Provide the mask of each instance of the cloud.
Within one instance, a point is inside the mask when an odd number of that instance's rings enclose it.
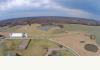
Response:
[[[52,0],[7,0],[7,1],[0,4],[0,10],[3,11],[12,9],[17,7],[21,8],[30,7],[36,8],[41,7],[48,7],[50,4]]]
[[[33,8],[31,9],[37,8],[39,8],[46,9],[44,8],[49,9],[60,11],[62,11],[68,15],[68,16],[77,17],[86,18],[95,17],[97,16],[89,12],[79,9],[65,7],[61,5],[54,0],[7,0],[7,1],[0,3],[0,11],[4,11],[3,12],[11,10],[9,11],[13,11],[13,9],[20,9]]]

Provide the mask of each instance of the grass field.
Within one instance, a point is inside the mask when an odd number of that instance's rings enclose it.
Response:
[[[24,55],[30,55],[39,56],[40,55],[41,56],[45,54],[46,52],[46,48],[57,48],[58,46],[57,45],[53,43],[48,40],[44,39],[35,39],[31,40],[31,41],[28,47],[25,51],[19,52],[22,53]]]
[[[21,43],[21,40],[19,39],[11,39],[13,40],[9,39],[7,39],[1,44],[4,46],[8,47],[12,47],[17,48],[17,45],[18,47]]]
[[[79,31],[86,32],[92,35],[95,35],[96,37],[97,42],[100,46],[100,26],[89,26],[76,24],[64,24],[64,29],[70,31]]]
[[[15,51],[21,43],[21,40],[17,39],[16,40],[12,39],[13,40],[9,39],[5,39],[7,40],[3,40],[5,41],[1,43],[0,46],[2,46],[2,48],[0,48],[0,52],[1,54],[0,55],[6,55],[4,54],[10,51]]]
[[[8,33],[13,32],[23,32],[28,33],[28,36],[31,37],[35,38],[36,35],[38,38],[41,37],[39,38],[47,37],[51,39],[52,38],[57,37],[59,36],[55,36],[53,35],[58,35],[62,34],[66,31],[70,32],[72,31],[79,32],[77,31],[82,32],[84,32],[89,34],[92,35],[96,36],[96,41],[100,46],[100,33],[99,29],[100,31],[100,26],[89,26],[77,24],[63,24],[64,28],[52,27],[48,30],[46,30],[38,29],[39,26],[40,28],[40,24],[32,24],[31,26],[27,25],[20,26],[20,25],[12,27],[6,27],[8,26],[1,28],[0,29],[1,34],[3,32],[10,32]],[[39,56],[39,55],[41,56],[46,54],[47,50],[47,48],[58,48],[60,47],[56,44],[46,39],[36,39],[32,39],[27,49],[25,50],[17,50],[18,53],[22,55],[32,55],[36,56],[34,55]],[[4,42],[0,44],[0,46],[3,46],[9,50],[9,49],[12,50],[16,50],[22,42],[22,40],[18,39],[13,40],[15,39],[10,40],[12,39],[7,39],[5,40],[4,41]],[[57,51],[57,55],[71,55],[69,56],[73,55],[68,49],[68,51],[66,50],[62,51]],[[5,50],[1,48],[0,49],[0,55],[3,55],[3,53]],[[74,34],[73,38],[75,36]],[[47,26],[46,28],[48,28]]]
[[[18,51],[18,52],[20,55],[29,56],[41,56],[45,55],[48,51],[47,50],[51,48],[59,48],[58,44],[57,44],[46,39],[35,39],[31,40],[31,41],[27,49],[25,50]],[[63,52],[65,53],[61,52],[62,57],[64,54],[71,56],[71,55],[75,55],[69,50],[67,51],[65,51]],[[67,50],[67,48],[65,49]],[[58,51],[58,53],[59,53],[59,52]],[[56,55],[55,54],[55,56],[56,56]]]

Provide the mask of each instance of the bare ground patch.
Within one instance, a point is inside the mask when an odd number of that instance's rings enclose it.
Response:
[[[67,46],[71,48],[76,51],[79,55],[83,56],[87,55],[85,56],[93,56],[100,55],[100,51],[98,48],[97,52],[94,52],[88,51],[85,49],[84,48],[85,45],[88,44],[93,44],[97,46],[99,49],[99,47],[95,40],[91,40],[87,35],[86,37],[86,33],[82,32],[75,32],[71,31],[73,32],[69,31],[71,32],[66,33],[61,36],[54,38],[52,40],[58,43],[67,47]],[[84,41],[84,43],[80,43],[80,41]],[[94,49],[93,47],[92,49]]]

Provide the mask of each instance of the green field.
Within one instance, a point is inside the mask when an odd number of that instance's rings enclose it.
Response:
[[[14,51],[15,52],[18,54],[25,56],[42,56],[46,54],[48,52],[47,49],[56,48],[60,48],[59,45],[59,44],[53,42],[46,39],[32,39],[29,44],[27,48],[28,49],[21,49],[23,50],[18,49],[19,46],[22,42],[22,40],[18,39],[14,39],[10,40],[12,39],[8,39],[4,41],[0,46],[1,46],[0,51],[0,56],[4,55],[8,55],[8,52],[12,52],[11,55]],[[74,55],[74,52],[73,52],[69,49],[66,48],[67,51],[59,51],[56,53],[60,54],[60,56],[66,55],[64,56],[68,55],[69,56]],[[56,57],[56,54],[55,55]]]
[[[17,39],[16,40],[14,39],[10,40],[12,39],[7,39],[3,41],[0,45],[1,46],[0,49],[0,55],[8,55],[4,53],[7,53],[11,51],[12,52],[13,51],[14,53],[15,49],[16,51],[18,47],[21,43],[21,40]]]
[[[64,29],[70,31],[81,31],[86,32],[92,35],[95,35],[96,36],[96,40],[99,45],[100,45],[100,26],[90,26],[77,24],[64,24]]]
[[[58,46],[54,43],[53,43],[48,40],[44,39],[33,39],[30,44],[27,50],[26,50],[27,52],[28,50],[27,55],[29,51],[30,52],[31,50],[31,53],[28,54],[30,54],[34,53],[32,54],[35,55],[44,55],[46,52],[46,48],[57,48]]]
[[[30,55],[38,56],[42,56],[46,54],[47,53],[47,49],[52,48],[58,48],[60,47],[56,44],[46,39],[33,39],[30,43],[27,49],[22,51],[20,51],[20,54],[27,56],[25,55],[29,56]],[[73,55],[74,54],[69,51],[67,51],[65,52],[69,55]]]

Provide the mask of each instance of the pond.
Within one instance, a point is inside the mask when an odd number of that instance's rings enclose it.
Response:
[[[85,50],[93,52],[97,52],[99,50],[97,46],[92,44],[87,44],[84,46]]]
[[[59,26],[53,25],[46,25],[44,26],[39,26],[38,29],[41,30],[47,31],[52,28],[57,27]]]

